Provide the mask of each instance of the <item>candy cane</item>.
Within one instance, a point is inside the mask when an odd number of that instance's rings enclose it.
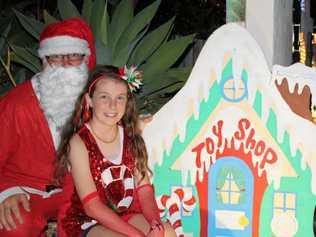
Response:
[[[192,191],[189,191],[182,188],[178,188],[172,192],[170,196],[166,195],[162,195],[158,197],[157,198],[157,203],[160,213],[160,217],[164,217],[168,212],[168,216],[167,218],[175,230],[176,233],[178,237],[184,237],[180,212],[181,207],[184,211],[188,213],[191,213],[195,207],[195,203],[196,203],[194,196],[192,195]]]
[[[131,205],[133,199],[134,185],[134,180],[132,175],[129,169],[124,165],[120,165],[116,166],[113,166],[109,167],[102,172],[101,175],[102,182],[105,188],[111,184],[116,181],[122,182],[123,184],[124,190],[124,194],[123,198],[116,203],[114,204],[118,207],[117,208],[125,210],[126,209]],[[119,172],[114,172],[114,170],[118,171]]]

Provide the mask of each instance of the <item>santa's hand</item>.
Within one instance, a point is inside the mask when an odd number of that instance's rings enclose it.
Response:
[[[30,206],[29,201],[26,194],[16,194],[7,198],[1,203],[0,204],[0,228],[2,229],[4,228],[9,231],[16,228],[16,224],[14,220],[14,218],[21,224],[23,224],[23,219],[21,216],[19,204],[21,203],[23,207],[26,211],[30,211]]]

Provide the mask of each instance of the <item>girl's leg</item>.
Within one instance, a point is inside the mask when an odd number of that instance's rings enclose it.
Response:
[[[144,233],[145,233],[145,236],[148,232],[149,234],[150,226],[142,214],[136,214],[132,216],[128,221],[131,225],[135,226],[136,228],[140,230]]]
[[[112,231],[102,226],[98,225],[95,225],[97,226],[92,227],[84,237],[112,237],[124,237],[125,235]],[[150,226],[142,214],[136,214],[131,217],[128,221],[131,225],[135,226],[136,228],[140,230],[146,235],[149,233],[150,227]],[[176,237],[176,234],[169,222],[163,222],[165,233],[165,237]]]
[[[130,219],[128,222],[139,229],[142,230],[143,233],[148,234],[150,229],[150,226],[142,214],[137,214],[130,218]],[[176,237],[176,235],[175,231],[169,222],[163,222],[163,224],[165,232],[165,237]]]
[[[125,237],[125,235],[115,232],[104,227],[100,225],[97,225],[89,229],[88,233],[84,233],[86,234],[81,237]]]
[[[84,233],[86,234],[81,237],[103,237],[101,236],[108,237],[121,237],[125,236],[125,235],[112,231],[102,226],[98,225],[96,225],[89,230],[88,233]],[[149,232],[150,227],[149,225],[143,216],[144,215],[138,214],[134,215],[127,221],[132,225],[134,226],[138,229],[145,233],[145,234]]]

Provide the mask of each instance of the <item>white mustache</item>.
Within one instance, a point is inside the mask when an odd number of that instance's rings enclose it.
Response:
[[[40,75],[40,90],[43,95],[48,96],[53,96],[57,94],[61,94],[64,93],[69,94],[73,93],[74,88],[83,88],[87,80],[88,76],[88,72],[87,65],[84,63],[80,65],[75,67],[68,67],[66,68],[47,65],[43,71]]]
[[[76,101],[83,89],[87,81],[88,77],[88,70],[87,65],[84,63],[75,67],[54,67],[47,65],[43,71],[39,76],[39,86],[40,102],[45,115],[50,118],[55,122],[57,126],[63,126],[66,121],[74,110]]]

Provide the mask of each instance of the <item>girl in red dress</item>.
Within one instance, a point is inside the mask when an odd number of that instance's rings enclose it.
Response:
[[[59,154],[57,178],[65,177],[63,182],[65,191],[69,196],[66,203],[61,207],[58,222],[58,236],[78,237],[83,236],[131,236],[135,237],[154,236],[175,236],[175,232],[169,224],[161,222],[158,209],[155,200],[153,187],[150,183],[148,175],[151,172],[147,164],[148,158],[144,142],[137,127],[138,116],[133,91],[139,87],[141,74],[134,68],[124,68],[120,69],[110,66],[102,66],[92,72],[79,107],[70,126],[64,132],[64,139]],[[70,172],[65,175],[65,170],[70,170]]]

